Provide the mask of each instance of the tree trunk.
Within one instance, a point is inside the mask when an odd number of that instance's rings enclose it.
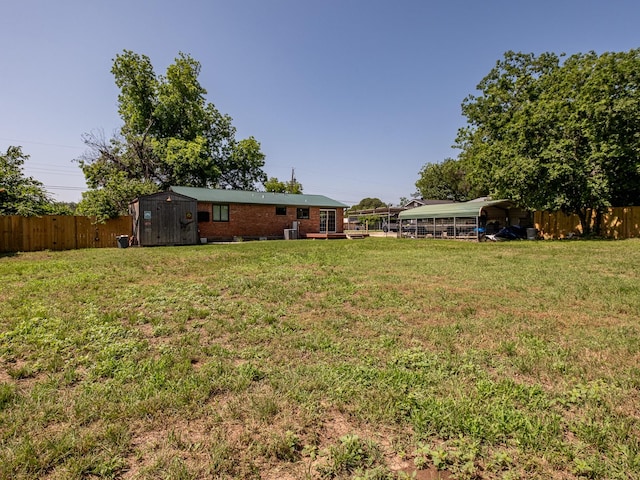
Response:
[[[599,207],[596,211],[596,216],[594,221],[594,225],[593,232],[596,236],[600,236],[601,234],[601,229],[603,214],[603,210]]]
[[[582,208],[577,212],[580,222],[582,230],[582,235],[587,236],[591,234],[591,209],[587,208]]]

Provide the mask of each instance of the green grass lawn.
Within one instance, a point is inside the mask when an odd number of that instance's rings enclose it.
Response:
[[[278,241],[168,248],[112,249],[27,253],[0,258],[0,479],[83,478],[172,479],[221,478],[305,479],[500,478],[507,479],[640,478],[640,241],[596,241],[473,243],[372,238],[356,241]]]

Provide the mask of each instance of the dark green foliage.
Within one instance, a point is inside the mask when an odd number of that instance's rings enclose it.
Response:
[[[598,54],[593,53],[572,55],[562,63],[559,56],[549,53],[538,55],[507,52],[504,57],[478,85],[479,96],[470,96],[463,102],[462,109],[469,126],[459,131],[457,145],[462,151],[460,157],[466,168],[470,182],[488,190],[496,197],[509,198],[528,208],[542,210],[558,210],[579,215],[584,232],[588,233],[588,220],[592,211],[599,212],[608,207],[636,205],[640,197],[640,112],[640,49],[627,52]]]
[[[79,161],[90,190],[84,194],[79,207],[79,212],[105,218],[127,213],[128,203],[137,196],[165,189],[172,185],[229,188],[253,190],[256,184],[266,181],[266,176],[262,170],[265,155],[260,151],[260,145],[253,136],[237,142],[231,117],[220,113],[213,104],[206,101],[205,96],[207,92],[199,83],[200,63],[182,52],[167,69],[165,76],[155,76],[149,57],[126,50],[115,58],[112,71],[120,93],[118,97],[119,113],[124,122],[119,135],[107,140],[101,133],[86,134],[84,140],[89,150]]]
[[[52,203],[42,183],[31,177],[25,177],[22,170],[25,161],[30,157],[23,153],[20,146],[10,146],[4,155],[0,154],[0,215],[20,215],[27,216],[47,214],[51,212]]]
[[[429,163],[425,164],[420,172],[420,178],[416,183],[416,187],[422,198],[429,199],[461,201],[467,201],[484,195],[484,191],[472,187],[467,178],[464,166],[461,161],[450,158],[441,163]]]
[[[270,192],[280,193],[301,194],[303,193],[303,188],[301,184],[294,178],[291,180],[286,182],[278,180],[278,178],[274,177],[270,177],[267,182],[264,183],[265,191]]]
[[[355,211],[360,210],[375,209],[381,207],[387,207],[387,204],[378,198],[372,198],[368,197],[363,199],[356,205],[352,206],[350,210],[354,210]]]

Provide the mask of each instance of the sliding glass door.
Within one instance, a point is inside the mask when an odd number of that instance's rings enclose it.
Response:
[[[320,210],[320,233],[336,233],[336,210]]]

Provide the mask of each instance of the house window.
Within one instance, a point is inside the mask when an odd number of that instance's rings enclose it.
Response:
[[[229,209],[228,205],[213,205],[213,222],[225,222],[229,221]]]
[[[309,219],[309,208],[298,208],[297,211],[297,219]]]
[[[287,214],[287,210],[286,207],[282,206],[275,206],[276,210],[275,214],[279,216],[285,215]]]
[[[198,211],[197,214],[197,220],[199,223],[202,222],[209,222],[210,220],[210,212],[206,211]]]

